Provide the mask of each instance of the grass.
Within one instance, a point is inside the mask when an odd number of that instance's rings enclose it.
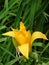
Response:
[[[38,40],[40,39],[35,40],[32,46],[33,48],[32,52],[31,52],[29,60],[26,59],[22,56],[21,58],[17,57],[16,56],[16,51],[12,41],[12,38],[10,37],[6,37],[2,36],[2,33],[9,31],[11,26],[14,28],[18,28],[19,30],[19,22],[22,21],[23,21],[28,31],[28,28],[31,32],[31,33],[35,31],[40,31],[44,33],[48,38],[49,40],[49,9],[48,11],[49,7],[49,0],[0,0],[0,65],[26,65],[24,64],[29,65],[49,65],[49,41],[41,40],[42,39]]]

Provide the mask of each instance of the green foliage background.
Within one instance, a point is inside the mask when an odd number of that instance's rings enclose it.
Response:
[[[12,26],[14,28],[18,28],[19,30],[19,22],[22,21],[23,21],[28,31],[28,28],[31,32],[32,33],[35,31],[40,31],[44,33],[45,33],[49,40],[49,0],[0,0],[0,65],[26,65],[24,64],[29,65],[49,65],[49,41],[45,41],[44,39],[44,41],[40,39],[39,41],[39,39],[34,41],[33,46],[33,50],[31,54],[30,52],[30,56],[29,60],[28,60],[22,56],[20,57],[22,58],[16,57],[16,51],[11,38],[10,37],[6,37],[2,36],[2,33],[9,31],[10,31],[10,27]]]

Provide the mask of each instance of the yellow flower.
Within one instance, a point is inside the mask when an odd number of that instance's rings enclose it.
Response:
[[[4,33],[3,34],[3,35],[10,36],[14,38],[16,38],[14,39],[18,42],[19,46],[18,47],[20,52],[28,59],[29,57],[29,51],[32,51],[32,44],[34,40],[38,38],[42,38],[47,40],[47,36],[46,38],[45,34],[42,33],[37,31],[38,32],[34,32],[31,36],[31,32],[29,31],[30,30],[26,31],[26,28],[23,23],[24,22],[20,22],[20,30],[14,29],[12,27],[12,31],[11,31]]]

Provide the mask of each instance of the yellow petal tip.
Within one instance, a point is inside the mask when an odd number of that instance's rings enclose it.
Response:
[[[8,36],[14,37],[14,32],[13,31],[9,31],[9,32],[4,33],[1,35]]]
[[[26,31],[26,27],[25,27],[23,22],[21,20],[20,25],[20,30],[22,31]]]
[[[32,35],[31,43],[36,39],[41,38],[47,40],[48,40],[45,34],[42,33],[37,31],[38,32],[34,32]]]

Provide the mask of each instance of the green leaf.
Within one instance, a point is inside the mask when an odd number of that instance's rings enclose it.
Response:
[[[5,64],[6,65],[13,65],[17,60],[18,62],[18,58],[14,59]]]
[[[45,47],[44,43],[38,42],[33,42],[32,46],[34,46]]]
[[[46,65],[49,65],[49,62],[47,62]]]
[[[8,13],[8,12],[15,4],[19,2],[19,0],[10,0],[8,6],[9,6],[5,11],[5,7],[0,13],[0,20],[5,17]]]
[[[0,38],[0,42],[6,41],[8,39],[6,38]]]
[[[1,45],[0,47],[1,49],[10,55],[15,58],[15,56],[9,51],[5,48],[4,49]]]
[[[49,46],[49,42],[44,48],[40,55],[41,56],[45,51],[48,47]]]
[[[0,30],[7,28],[5,27],[7,26],[4,25],[0,26]]]
[[[0,65],[3,65],[1,62]]]

